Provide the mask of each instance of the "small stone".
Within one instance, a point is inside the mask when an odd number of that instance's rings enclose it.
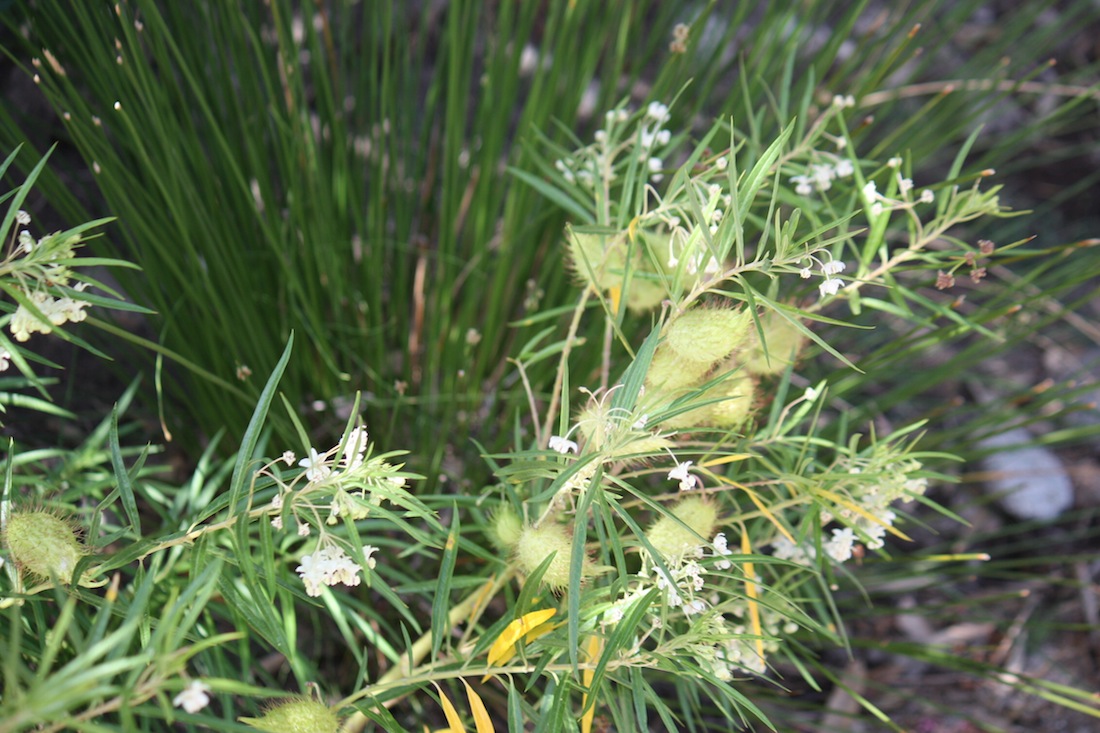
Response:
[[[1074,488],[1060,459],[1048,448],[1032,444],[1035,438],[1025,428],[1017,428],[979,442],[980,448],[989,449],[1016,446],[983,458],[980,462],[987,492],[996,496],[1001,507],[1016,518],[1026,520],[1049,520],[1057,517],[1074,504]]]

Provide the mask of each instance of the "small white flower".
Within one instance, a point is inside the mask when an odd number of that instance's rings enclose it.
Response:
[[[879,196],[876,185],[874,181],[869,181],[862,187],[862,194],[865,199],[869,201],[875,201]]]
[[[278,530],[282,530],[283,526],[283,521],[282,516],[275,516],[271,521],[271,525],[274,529]]]
[[[671,136],[670,130],[666,129],[661,129],[656,135],[655,141],[659,145],[666,145],[670,142]]]
[[[856,539],[853,530],[848,527],[832,529],[832,538],[823,545],[823,548],[828,555],[838,563],[844,562],[851,558],[853,545]]]
[[[23,230],[18,234],[18,239],[20,247],[25,254],[29,254],[33,252],[37,243],[28,230]]]
[[[26,211],[22,210],[17,210],[16,215],[16,220],[19,225],[24,226],[29,225],[31,221],[31,217]]]
[[[812,275],[812,271],[810,267],[805,267],[799,270],[799,274],[802,279],[809,279]]]
[[[656,183],[663,179],[663,174],[660,173],[664,166],[662,159],[654,157],[648,159],[647,165],[651,174],[650,179]]]
[[[870,212],[872,217],[875,218],[879,217],[884,211],[884,207],[882,203],[878,201],[875,202],[870,205]]]
[[[297,532],[298,536],[304,537],[308,537],[311,532],[311,528],[309,524],[304,522],[302,523],[298,523],[297,528]]]
[[[835,166],[835,175],[839,178],[850,176],[854,173],[854,166],[850,159],[840,159]]]
[[[685,615],[700,614],[705,613],[707,606],[706,602],[700,599],[695,599],[684,605],[684,609]]]
[[[372,555],[378,552],[380,548],[369,545],[363,545],[363,553],[369,569],[376,569],[376,560],[372,558]]]
[[[820,191],[830,190],[832,181],[835,177],[835,172],[832,166],[828,164],[813,164],[811,167],[811,175],[816,187]]]
[[[306,477],[309,482],[314,482],[322,480],[331,474],[331,468],[325,464],[325,460],[323,456],[319,455],[315,449],[311,447],[309,456],[300,460],[298,464],[301,467],[306,469]]]
[[[811,401],[816,400],[819,395],[818,391],[811,386],[806,388],[804,392],[803,399],[807,401]]]
[[[11,354],[6,348],[4,349],[0,349],[0,372],[5,371],[9,368],[10,364]]]
[[[899,188],[899,192],[903,195],[909,192],[913,187],[913,183],[912,179],[906,178],[901,178],[900,175],[898,180]]]
[[[727,539],[724,533],[718,533],[715,537],[713,542],[717,556],[723,557],[715,563],[715,567],[722,570],[730,569],[732,565],[730,561],[724,558],[724,556],[732,554],[728,547]]]
[[[688,472],[693,463],[692,460],[687,462],[678,463],[676,467],[669,472],[668,477],[669,480],[679,480],[679,491],[688,491],[697,488],[699,481],[697,477]]]
[[[562,436],[553,435],[549,440],[548,445],[550,449],[562,454],[566,454],[570,452],[574,453],[578,453],[578,444],[574,441],[568,439]]]
[[[361,427],[356,427],[350,431],[347,442],[344,448],[342,462],[343,467],[349,470],[359,467],[363,462],[368,439],[368,434],[365,428]]]
[[[296,457],[293,451],[287,450],[281,455],[281,460],[288,466],[292,465],[295,461]]]
[[[918,200],[922,203],[932,203],[935,198],[934,192],[930,189],[923,189]]]
[[[668,107],[665,105],[658,102],[652,102],[647,106],[646,116],[654,120],[659,124],[664,122],[668,117]]]
[[[844,271],[846,267],[845,262],[838,260],[831,260],[822,265],[822,272],[826,275],[830,275],[837,274]]]
[[[728,157],[723,156],[716,159],[714,163],[716,169],[720,171],[725,171],[728,166]]]
[[[819,286],[819,289],[821,297],[835,295],[843,284],[843,280],[832,278],[824,280]]]
[[[211,689],[209,686],[199,680],[191,680],[182,691],[173,698],[173,705],[179,707],[192,714],[199,712],[209,704],[210,700],[209,693]]]
[[[902,159],[899,155],[891,158],[887,162],[887,166],[894,169],[900,168],[902,163]]]
[[[790,182],[796,184],[795,193],[801,196],[807,196],[813,193],[813,188],[810,176],[800,175],[790,177]]]
[[[275,496],[271,502],[270,509],[274,511],[279,511],[283,507],[284,501],[282,494],[280,493]]]
[[[648,414],[642,414],[638,420],[633,423],[632,429],[640,431],[645,429],[647,425],[648,421]]]

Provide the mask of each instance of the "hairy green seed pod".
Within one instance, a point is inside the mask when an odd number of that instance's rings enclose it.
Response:
[[[708,426],[719,428],[735,428],[741,425],[752,413],[755,384],[752,379],[735,375],[728,378],[723,382],[715,387],[716,396],[720,396],[724,398],[721,402],[716,402],[704,408],[703,422]]]
[[[239,721],[254,728],[272,733],[337,733],[340,726],[339,718],[334,711],[322,703],[305,698],[295,698],[276,705],[267,710],[261,718],[240,717]]]
[[[650,311],[658,306],[667,296],[667,291],[661,283],[651,277],[646,277],[644,272],[636,269],[632,273],[625,295],[627,307],[631,312],[638,314]]]
[[[716,362],[727,357],[745,342],[752,320],[750,315],[742,309],[718,308],[696,308],[682,313],[667,325],[664,344],[682,360],[701,363],[711,366]]]
[[[43,579],[52,577],[63,583],[69,583],[76,564],[87,551],[78,536],[78,532],[71,523],[45,510],[20,511],[15,509],[9,517],[4,534],[4,542],[17,566]]]
[[[701,427],[734,428],[742,424],[752,413],[754,406],[755,380],[739,375],[731,375],[698,397],[699,401],[721,399],[663,420],[661,424],[662,428],[670,430],[683,430]],[[687,389],[668,394],[669,402],[688,393]]]
[[[795,361],[806,341],[804,334],[790,321],[772,310],[760,317],[760,326],[764,337],[761,343],[760,333],[753,329],[750,334],[750,341],[741,358],[745,370],[754,375],[772,375],[780,373]]]
[[[682,358],[665,344],[661,344],[654,353],[647,372],[646,381],[647,388],[672,391],[681,390],[698,384],[702,382],[712,366],[709,362],[700,362]]]
[[[702,496],[694,496],[685,499],[670,510],[671,516],[663,515],[655,521],[645,535],[654,549],[666,557],[676,557],[708,541],[717,526],[718,508],[715,503]]]
[[[570,227],[566,232],[570,263],[580,282],[600,292],[618,293],[615,298],[623,297],[630,311],[641,313],[651,310],[662,302],[667,293],[656,274],[647,269],[642,245],[630,246],[625,235],[609,235],[577,232]]]
[[[625,263],[625,252],[621,241],[613,236],[593,233],[583,233],[575,231],[572,227],[567,227],[566,233],[567,237],[570,263],[580,281],[601,292],[622,283],[622,274]]]
[[[554,556],[541,579],[554,590],[561,590],[568,587],[572,554],[572,535],[565,526],[551,522],[546,522],[538,527],[528,526],[524,528],[516,545],[515,558],[518,568],[525,574],[533,573],[552,553]],[[586,558],[582,567],[582,574],[587,575],[591,574],[591,561]]]
[[[502,505],[492,515],[489,527],[489,537],[494,546],[504,554],[510,554],[516,546],[523,530],[522,520],[510,506]]]

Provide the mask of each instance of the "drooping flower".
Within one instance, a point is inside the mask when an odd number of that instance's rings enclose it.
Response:
[[[819,290],[821,297],[835,295],[843,284],[842,280],[834,278],[829,278],[819,284]]]
[[[209,695],[211,688],[200,680],[191,680],[184,688],[184,689],[173,698],[173,705],[181,708],[187,712],[193,714],[198,712],[207,706],[210,701]]]
[[[311,447],[309,456],[304,458],[299,461],[299,466],[306,469],[306,477],[309,482],[316,482],[322,480],[331,474],[331,468],[325,462],[325,458],[321,455],[315,449]]]
[[[548,448],[562,454],[566,454],[570,452],[574,453],[578,453],[578,444],[574,441],[570,440],[563,436],[553,435],[548,442]]]
[[[679,480],[679,491],[688,491],[697,488],[699,482],[698,478],[689,472],[690,467],[694,464],[691,460],[676,464],[678,465],[668,473],[668,479],[673,480]]]

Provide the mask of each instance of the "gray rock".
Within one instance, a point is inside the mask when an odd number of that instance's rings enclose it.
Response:
[[[986,491],[997,496],[1000,507],[1017,518],[1025,520],[1047,520],[1055,518],[1074,504],[1073,486],[1060,459],[1048,448],[1033,444],[1034,438],[1025,428],[1017,428],[979,442],[983,449],[1008,448],[981,459],[981,465]]]

